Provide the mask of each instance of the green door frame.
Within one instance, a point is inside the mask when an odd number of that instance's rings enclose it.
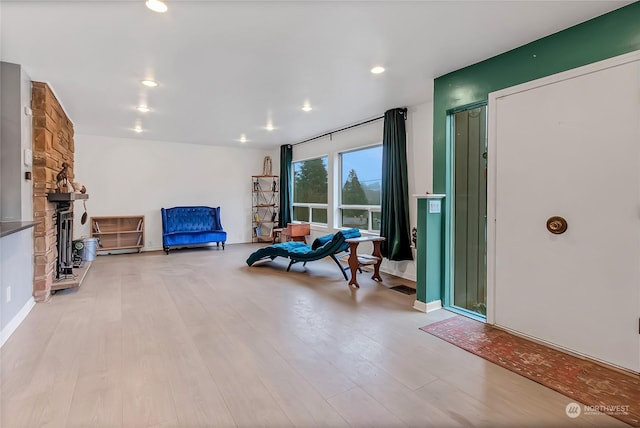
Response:
[[[455,270],[454,247],[453,243],[454,233],[454,212],[455,206],[453,186],[454,182],[455,166],[453,150],[454,150],[454,115],[459,112],[486,106],[489,104],[484,100],[453,108],[446,112],[446,148],[446,193],[449,197],[445,198],[445,211],[447,214],[444,219],[445,224],[444,245],[444,250],[445,254],[444,261],[444,274],[443,307],[472,316],[476,318],[485,319],[476,313],[465,309],[453,306],[453,297],[454,289],[453,278]]]

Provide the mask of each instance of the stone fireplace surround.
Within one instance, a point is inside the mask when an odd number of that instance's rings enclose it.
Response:
[[[74,181],[74,130],[73,125],[48,84],[34,81],[32,85],[33,139],[33,211],[34,221],[38,221],[34,231],[34,281],[33,296],[36,301],[47,301],[51,294],[51,287],[57,272],[57,249],[55,216],[57,205],[47,200],[47,193],[56,191],[56,177],[62,168],[62,162],[69,164],[68,171],[69,182]],[[73,210],[73,203],[69,209]]]

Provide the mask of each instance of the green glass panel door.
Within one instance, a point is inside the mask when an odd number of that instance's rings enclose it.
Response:
[[[486,106],[454,113],[453,132],[454,175],[453,185],[454,199],[454,254],[453,265],[454,269],[452,298],[453,306],[477,313],[484,316],[486,312],[486,263],[487,169]]]

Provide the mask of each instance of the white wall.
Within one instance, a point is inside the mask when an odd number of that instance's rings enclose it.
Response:
[[[33,220],[33,181],[25,179],[25,173],[32,170],[32,156],[28,159],[25,158],[25,150],[31,152],[33,143],[32,140],[32,122],[33,118],[31,114],[27,114],[25,108],[31,108],[32,102],[32,83],[31,79],[21,66],[20,84],[21,86],[21,104],[20,108],[21,126],[21,155],[20,160],[21,200],[21,207],[22,219],[28,221]]]
[[[420,105],[409,107],[406,125],[407,131],[407,146],[410,207],[410,222],[412,228],[416,226],[417,206],[416,201],[411,195],[432,192],[432,155],[433,103],[429,102]],[[334,182],[338,180],[338,154],[343,151],[382,143],[383,131],[383,119],[371,123],[333,134],[331,137],[325,137],[302,144],[293,146],[293,162],[323,156],[328,156],[329,180],[329,189],[334,189]],[[384,271],[411,280],[416,280],[416,269],[415,261],[406,261],[398,262],[385,260],[380,268]],[[330,209],[327,226],[312,225],[312,238],[326,234],[333,233],[337,230],[337,216],[330,208],[335,207],[338,195],[330,192],[328,201]],[[364,245],[360,251],[370,252],[372,248]]]
[[[221,206],[221,223],[227,234],[227,243],[251,242],[251,176],[262,173],[264,155],[270,155],[273,160],[273,171],[279,171],[279,149],[267,151],[241,147],[237,148],[219,147],[134,139],[125,139],[75,134],[75,179],[86,186],[89,196],[87,207],[89,216],[145,215],[145,236],[144,251],[162,249],[162,232],[160,208],[190,205]],[[74,239],[90,236],[89,221],[83,226],[79,224],[83,209],[82,202],[75,202]]]
[[[25,107],[31,107],[31,81],[29,77],[20,65],[2,62],[1,67],[2,72],[1,87],[1,136],[0,141],[1,145],[0,168],[3,185],[0,189],[0,215],[2,219],[7,221],[32,220],[33,215],[32,204],[32,181],[24,179],[25,171],[31,171],[31,167],[24,166],[24,150],[32,148],[32,116],[25,114]]]
[[[0,238],[0,348],[22,321],[34,303],[32,296],[34,268],[33,255],[33,228],[30,227],[21,231]]]
[[[24,149],[31,149],[31,116],[26,115],[24,108],[31,106],[31,81],[20,65],[2,62],[0,66],[1,80],[1,102],[0,175],[1,179],[0,188],[0,219],[8,221],[33,221],[33,211],[32,182],[24,179],[24,172],[32,170],[24,165]],[[32,305],[34,263],[33,252],[33,227],[0,238],[0,346],[17,327]]]
[[[429,102],[408,108],[407,130],[408,148],[408,156],[409,194],[424,194],[433,192],[433,176],[432,172],[433,166],[433,103]],[[417,207],[416,202],[412,206],[412,225],[415,225],[414,219]]]

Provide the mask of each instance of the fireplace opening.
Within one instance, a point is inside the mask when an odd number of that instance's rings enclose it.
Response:
[[[57,256],[56,261],[56,269],[54,282],[61,282],[76,279],[77,275],[74,274],[73,269],[77,264],[74,267],[73,236],[73,219],[74,215],[72,207],[73,201],[88,199],[88,194],[76,193],[49,193],[47,196],[48,201],[56,204],[56,209],[53,217],[56,233],[55,237],[56,241]],[[52,291],[57,287],[53,286]]]
[[[69,277],[74,275],[72,269],[73,267],[72,247],[73,239],[73,211],[69,210],[57,210],[55,216],[54,220],[56,224],[57,248],[58,255],[57,258],[57,265],[56,280],[69,279]]]

